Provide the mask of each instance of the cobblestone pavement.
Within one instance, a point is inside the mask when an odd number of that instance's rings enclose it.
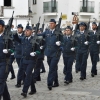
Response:
[[[8,80],[7,81],[8,86],[11,96],[12,100],[25,100],[23,99],[28,100],[100,100],[100,62],[98,62],[98,75],[93,78],[91,76],[91,63],[90,58],[88,58],[87,73],[87,79],[84,81],[80,81],[79,78],[80,77],[80,73],[76,74],[75,71],[75,63],[73,66],[73,83],[69,84],[70,85],[65,85],[64,83],[63,66],[63,62],[62,58],[60,59],[59,66],[59,71],[58,69],[59,75],[58,73],[59,77],[59,81],[60,85],[58,88],[53,88],[53,90],[51,91],[48,90],[46,81],[48,73],[48,66],[46,62],[46,57],[44,62],[46,69],[46,73],[41,74],[42,80],[41,82],[37,82],[36,84],[37,92],[36,94],[31,96],[29,95],[28,94],[27,98],[24,98],[20,95],[21,93],[22,88],[15,88],[16,80],[17,79],[11,80],[9,78],[10,78],[10,74]],[[14,69],[17,75],[17,73],[18,68],[15,62],[14,65]]]

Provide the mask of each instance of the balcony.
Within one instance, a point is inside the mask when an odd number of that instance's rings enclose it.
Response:
[[[51,1],[47,2],[43,2],[43,14],[46,16],[57,16],[58,8],[58,2],[56,1],[57,2]]]
[[[85,8],[82,3],[83,3],[81,0],[80,5],[80,14],[78,15],[82,16],[86,15],[84,16],[89,16],[94,15],[94,1],[88,1],[87,4],[87,8],[85,4]]]

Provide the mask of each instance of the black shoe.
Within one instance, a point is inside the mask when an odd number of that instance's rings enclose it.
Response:
[[[94,77],[96,75],[93,73],[91,73],[91,76]]]
[[[52,86],[48,86],[48,89],[51,90],[52,90]]]
[[[41,81],[41,77],[40,77],[34,80],[38,81]]]
[[[45,73],[47,71],[42,71],[39,73]]]
[[[93,74],[96,75],[97,75],[97,73],[97,72]]]
[[[21,84],[16,84],[15,86],[16,88],[20,88],[21,86]]]
[[[12,76],[10,79],[13,80],[11,79],[15,79],[15,76]]]
[[[59,85],[59,83],[53,83],[55,84],[51,87],[58,87]]]
[[[22,96],[26,98],[27,97],[27,93],[23,93],[25,92],[21,93]]]
[[[82,80],[86,79],[86,77],[80,77],[80,80]]]
[[[69,84],[69,81],[64,81],[64,83]]]
[[[34,91],[30,91],[29,94],[30,95],[32,95],[36,93],[36,91],[32,92]]]
[[[64,83],[68,84],[73,82],[73,80],[67,81],[65,79]]]

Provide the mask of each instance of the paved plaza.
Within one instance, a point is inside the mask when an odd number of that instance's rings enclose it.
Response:
[[[28,94],[27,98],[24,98],[20,95],[22,91],[22,87],[20,88],[15,88],[16,80],[17,79],[11,80],[10,79],[10,74],[8,79],[7,82],[11,96],[11,100],[100,100],[100,62],[98,62],[98,75],[93,78],[91,76],[91,63],[90,58],[88,58],[87,73],[87,79],[83,81],[81,81],[79,80],[80,76],[78,75],[81,73],[76,74],[75,71],[75,63],[73,66],[73,83],[69,84],[70,85],[65,85],[64,82],[63,68],[64,64],[63,66],[63,61],[62,56],[59,63],[58,76],[59,74],[59,82],[60,86],[57,88],[53,88],[52,91],[49,91],[47,87],[47,80],[48,70],[48,66],[46,62],[46,57],[44,63],[45,64],[46,72],[46,73],[41,74],[42,81],[41,82],[37,82],[36,84],[37,92],[36,94],[31,96],[29,95]],[[17,73],[18,68],[16,64],[16,63],[12,64],[14,65],[14,69],[17,75]]]

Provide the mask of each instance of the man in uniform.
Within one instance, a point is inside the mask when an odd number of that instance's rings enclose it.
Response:
[[[92,32],[89,33],[90,37],[89,41],[90,43],[90,55],[92,64],[91,75],[93,78],[96,74],[97,76],[97,64],[99,52],[100,38],[100,34],[99,36],[100,32],[99,34],[97,30],[97,26],[96,22],[93,22],[92,25]]]
[[[42,33],[42,35],[45,39],[45,44],[46,42],[45,47],[46,47],[45,50],[45,54],[47,57],[47,62],[49,66],[49,71],[47,81],[47,85],[49,90],[52,90],[52,87],[56,87],[59,86],[58,77],[57,71],[58,67],[58,63],[60,58],[61,53],[60,48],[61,44],[63,40],[63,35],[60,35],[59,37],[59,41],[57,38],[56,34],[54,33],[58,30],[54,29],[56,28],[56,21],[53,19],[51,19],[49,24],[51,24],[49,26],[50,30],[46,30],[46,31]],[[54,81],[54,85],[53,83]]]
[[[63,39],[64,39],[63,48],[63,59],[66,72],[65,78],[65,82],[64,83],[68,84],[72,82],[73,81],[72,72],[72,67],[75,57],[75,44],[76,40],[75,42],[73,35],[72,37],[72,29],[69,25],[68,27],[67,25],[66,32]]]
[[[76,60],[80,63],[78,65],[80,66],[80,70],[81,72],[80,76],[80,80],[82,80],[86,79],[86,73],[87,61],[89,50],[89,44],[88,40],[89,42],[89,37],[87,32],[86,29],[86,24],[83,22],[82,21],[79,25],[79,35],[78,33],[76,34],[77,46],[78,46],[77,51],[77,55]]]
[[[22,43],[22,56],[20,70],[19,68],[18,75],[22,78],[18,79],[18,84],[21,84],[21,80],[23,77],[25,72],[26,76],[24,82],[24,83],[21,95],[25,97],[27,97],[27,93],[30,85],[31,85],[32,75],[33,68],[35,67],[36,63],[36,55],[37,55],[41,52],[38,51],[38,47],[36,43],[34,49],[32,46],[32,42],[31,42],[33,38],[32,35],[32,27],[30,26],[26,26],[25,34],[25,38],[19,38],[17,33],[16,35],[15,33],[14,38],[14,39],[20,43],[21,45]]]
[[[10,77],[11,80],[15,78],[15,71],[14,73],[13,65],[12,65],[15,59],[14,54],[13,52],[10,56],[9,65],[9,71],[8,75],[11,71],[11,79]]]
[[[15,48],[14,56],[15,56],[18,67],[20,69],[21,64],[20,64],[22,56],[22,43],[21,45],[18,41],[14,40],[14,44]],[[19,38],[22,39],[24,38],[23,28],[22,24],[18,24],[17,29],[17,33]],[[16,84],[15,86],[18,88],[19,87],[21,87],[21,84]],[[18,75],[16,76],[20,78],[20,76]],[[23,78],[22,80],[24,80]]]
[[[4,39],[3,38],[5,34],[4,32],[5,24],[3,20],[0,20],[0,100],[1,100],[2,95],[3,96],[3,100],[11,100],[10,97],[7,86],[6,81],[7,76],[8,72],[7,68],[8,70],[7,66],[8,67],[7,61],[8,63],[7,59],[9,59],[11,53],[13,53],[11,49],[13,48],[13,45],[11,40],[9,38],[8,42],[8,46],[6,49],[5,46],[6,45]]]

